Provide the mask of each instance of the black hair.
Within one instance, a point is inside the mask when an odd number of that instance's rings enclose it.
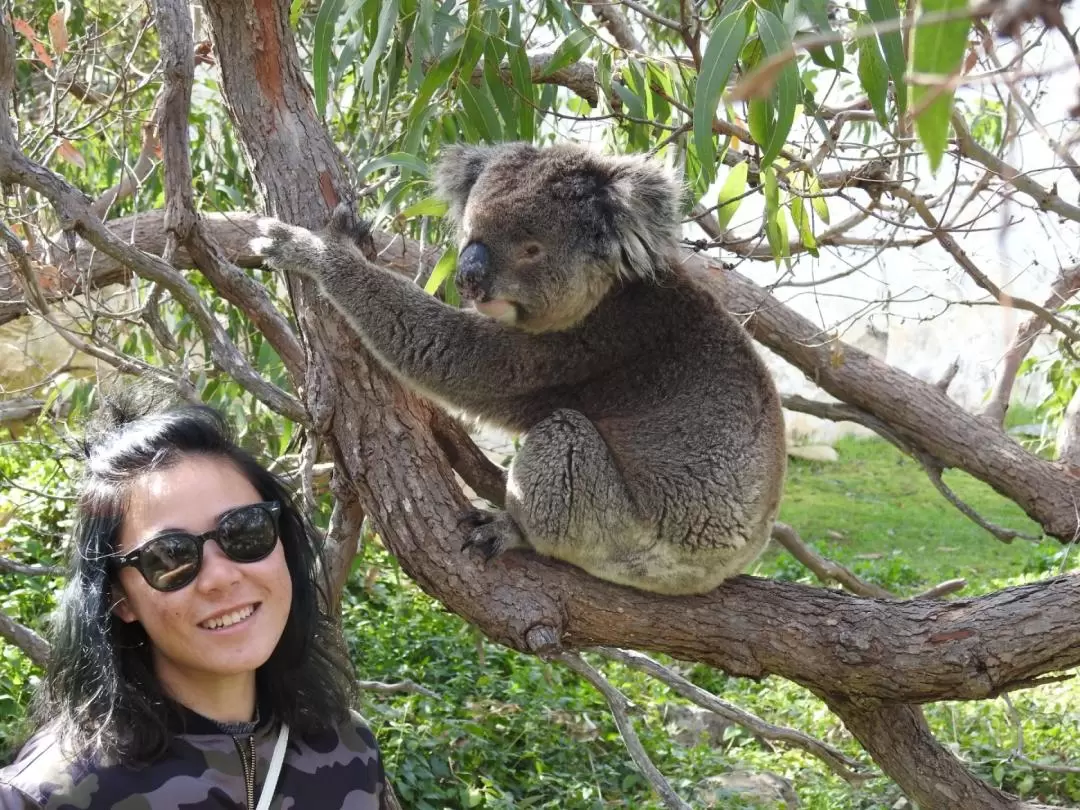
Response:
[[[53,624],[53,647],[33,713],[36,721],[55,723],[61,742],[75,751],[130,765],[150,761],[165,751],[170,736],[169,717],[175,706],[163,692],[152,667],[150,643],[140,622],[126,623],[113,616],[111,555],[115,553],[131,485],[148,472],[169,467],[188,456],[208,456],[230,461],[256,489],[263,500],[281,503],[279,535],[292,581],[292,603],[284,631],[272,655],[255,673],[260,704],[272,707],[275,716],[300,733],[327,730],[346,716],[355,693],[354,672],[338,625],[328,614],[329,581],[318,534],[298,509],[287,485],[235,442],[227,421],[216,409],[201,405],[182,405],[148,413],[135,413],[137,397],[109,401],[80,446],[86,462],[69,556],[68,576]]]

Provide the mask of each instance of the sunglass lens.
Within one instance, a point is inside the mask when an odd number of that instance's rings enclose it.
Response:
[[[193,537],[183,534],[161,536],[146,544],[140,552],[140,567],[149,583],[158,590],[173,590],[185,586],[194,578],[198,571],[199,555],[197,543]]]
[[[277,544],[277,531],[272,514],[267,509],[257,506],[252,506],[234,512],[223,519],[220,528],[220,545],[227,556],[238,562],[253,562],[268,556]]]

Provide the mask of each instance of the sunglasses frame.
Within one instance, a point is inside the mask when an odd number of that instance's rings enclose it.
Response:
[[[203,559],[203,547],[208,540],[214,540],[228,559],[239,564],[253,563],[264,559],[272,553],[280,539],[280,524],[281,504],[277,501],[265,501],[240,506],[229,510],[221,515],[215,528],[200,534],[171,530],[160,533],[146,540],[130,552],[113,558],[113,566],[117,572],[124,567],[132,567],[138,570],[150,587],[161,592],[170,592],[184,588],[196,579],[201,568]],[[192,538],[195,544],[194,572],[190,578],[173,587],[161,588],[154,584],[142,566],[142,554],[147,547],[159,538],[181,536]],[[228,518],[242,511],[251,509],[259,509],[269,514],[274,532],[274,542],[265,554],[257,558],[249,560],[235,560],[221,543],[222,525]]]

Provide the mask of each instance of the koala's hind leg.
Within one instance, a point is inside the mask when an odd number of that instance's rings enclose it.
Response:
[[[603,578],[630,583],[642,573],[630,548],[641,530],[627,489],[599,432],[582,413],[566,409],[557,411],[530,429],[523,446],[513,461],[508,478],[506,512],[495,513],[473,531],[466,545],[480,547],[488,558],[512,547],[531,547],[542,554],[569,562]]]

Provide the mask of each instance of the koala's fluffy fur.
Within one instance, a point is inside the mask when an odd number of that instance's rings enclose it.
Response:
[[[678,263],[680,185],[665,168],[641,156],[608,157],[568,144],[542,149],[518,143],[488,147],[449,148],[437,169],[437,184],[462,235],[458,285],[485,315],[444,305],[405,279],[366,262],[353,240],[363,227],[341,206],[321,236],[271,221],[259,246],[272,266],[314,277],[380,361],[416,390],[526,436],[509,472],[505,512],[477,513],[468,522],[465,545],[479,547],[489,557],[517,546],[577,565],[599,578],[661,594],[694,594],[708,591],[749,565],[764,548],[777,513],[786,463],[782,414],[773,381],[742,328],[707,290],[690,280]]]

